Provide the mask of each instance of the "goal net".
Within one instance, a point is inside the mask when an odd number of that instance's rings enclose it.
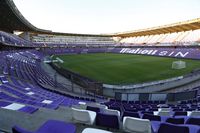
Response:
[[[174,61],[172,64],[172,69],[181,69],[186,68],[186,62],[182,61]]]

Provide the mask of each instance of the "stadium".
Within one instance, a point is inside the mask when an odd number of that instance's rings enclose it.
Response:
[[[107,34],[93,34],[54,32],[50,30],[38,28],[25,18],[12,0],[1,0],[0,3],[0,92],[0,133],[113,133],[119,133],[123,132],[132,133],[200,133],[200,34],[200,18],[196,18],[189,20],[153,27],[130,31]]]

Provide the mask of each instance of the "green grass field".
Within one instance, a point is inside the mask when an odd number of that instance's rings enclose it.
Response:
[[[180,59],[168,58],[163,57],[147,56],[138,55],[122,54],[118,54],[103,53],[99,54],[90,54],[70,55],[66,55],[54,56],[54,58],[58,57],[64,61],[64,63],[59,65],[65,68],[82,75],[99,81],[104,83],[111,84],[123,84],[138,83],[157,80],[165,79],[179,76],[184,75],[190,72],[195,69],[200,68],[200,61],[195,60],[181,59],[186,62],[186,68],[179,70],[175,70],[171,68],[172,62],[175,61],[180,60]]]

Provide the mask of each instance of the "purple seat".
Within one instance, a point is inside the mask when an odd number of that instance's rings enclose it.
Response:
[[[45,122],[38,130],[34,132],[30,132],[23,129],[17,126],[14,126],[12,129],[13,133],[74,133],[76,132],[76,128],[74,124],[68,123],[62,122],[64,121],[53,120],[49,120]]]
[[[174,116],[187,116],[187,112],[185,111],[176,111],[175,113],[174,111]]]
[[[157,133],[161,123],[163,122],[157,121],[151,121],[151,123],[152,133]]]
[[[124,110],[126,111],[133,112],[138,112],[138,109],[134,108],[136,107],[124,106]]]
[[[161,117],[159,116],[154,115],[150,114],[144,114],[142,118],[143,119],[149,119],[151,121],[161,121]]]
[[[153,111],[141,111],[142,114],[152,114],[153,116]]]
[[[140,117],[139,113],[136,112],[124,111],[122,118],[123,120],[123,117],[128,116],[137,118],[141,118]]]
[[[185,111],[192,111],[196,110],[196,108],[186,108]]]
[[[2,101],[0,101],[0,107],[4,107],[12,103],[9,102],[3,101]]]
[[[119,106],[110,106],[109,109],[117,110],[120,111],[121,114],[121,107]]]
[[[96,120],[96,125],[101,126],[107,127],[110,128],[114,128],[119,129],[119,123],[118,116],[114,115],[105,114],[101,113],[97,113]]]
[[[184,118],[169,118],[165,121],[172,124],[184,124]]]
[[[199,125],[200,127],[200,118],[189,118],[186,122],[186,124]]]
[[[101,112],[100,111],[100,108],[97,107],[87,106],[86,109],[87,110],[93,111],[97,113]]]
[[[168,123],[161,123],[159,129],[158,128],[158,133],[189,133],[189,128],[186,126],[180,126]]]
[[[174,108],[173,111],[180,111],[180,112],[184,110],[180,108]]]
[[[189,132],[192,133],[200,133],[200,126],[188,124],[183,124],[180,126],[185,126],[189,128]]]
[[[31,114],[32,114],[38,110],[38,108],[30,107],[31,106],[26,106],[22,108],[17,111],[25,112]]]
[[[188,127],[189,129],[189,133],[200,133],[200,126],[188,124],[179,124],[176,126],[184,127]],[[159,130],[160,126],[163,122],[155,121],[151,121],[152,133],[158,133],[158,128]],[[174,125],[176,124],[171,124]],[[169,122],[168,124],[170,124]],[[171,133],[170,131],[169,133]],[[172,133],[174,133],[173,131]]]
[[[158,108],[151,108],[149,109],[147,110],[149,111],[158,111]]]
[[[143,112],[141,111],[146,111],[146,108],[137,108],[137,110]]]

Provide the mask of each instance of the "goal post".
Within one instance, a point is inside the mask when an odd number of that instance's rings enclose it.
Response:
[[[176,61],[172,62],[172,69],[181,69],[186,68],[186,62],[179,60],[181,61]]]

